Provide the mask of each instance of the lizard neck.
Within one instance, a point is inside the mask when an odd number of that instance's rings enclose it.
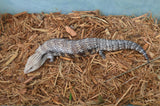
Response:
[[[42,55],[40,62],[40,65],[41,67],[48,58],[48,55],[47,54],[43,54],[45,55]]]
[[[43,46],[39,46],[36,51],[36,53],[38,53],[42,55],[46,54],[47,51]]]

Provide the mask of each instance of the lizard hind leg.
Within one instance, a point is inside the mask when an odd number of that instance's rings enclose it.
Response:
[[[99,54],[103,59],[106,59],[106,57],[104,53],[105,52],[101,50],[100,49]]]

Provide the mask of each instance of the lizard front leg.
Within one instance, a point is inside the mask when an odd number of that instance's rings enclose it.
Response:
[[[47,59],[50,59],[49,62],[53,62],[54,58],[54,57],[53,53],[49,52],[48,54],[47,52]]]

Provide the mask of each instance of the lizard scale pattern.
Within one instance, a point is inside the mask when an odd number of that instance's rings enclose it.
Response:
[[[104,59],[105,59],[105,56],[104,51],[115,51],[127,49],[135,50],[144,55],[144,56],[147,60],[149,63],[149,59],[144,49],[139,45],[138,44],[131,41],[125,40],[110,40],[95,38],[88,38],[79,40],[75,40],[61,39],[60,39],[57,38],[46,41],[43,45],[39,46],[39,47],[32,56],[30,56],[25,66],[24,73],[26,74],[34,71],[41,67],[47,59],[50,59],[50,62],[52,62],[56,56],[63,56],[67,55],[71,56],[80,55],[84,56],[88,54],[89,53],[91,54],[96,53],[98,52],[100,56]]]

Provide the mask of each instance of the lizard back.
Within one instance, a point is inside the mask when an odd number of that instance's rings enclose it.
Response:
[[[45,53],[49,52],[53,52],[54,54],[54,56],[64,56],[64,54],[73,55],[77,55],[77,54],[81,55],[85,55],[89,53],[94,54],[92,53],[107,51],[113,51],[124,50],[128,49],[135,50],[144,55],[144,56],[149,62],[149,59],[145,51],[141,46],[134,42],[126,40],[110,40],[95,38],[89,38],[78,40],[59,39],[56,38],[57,39],[52,39],[45,42],[41,47],[41,51],[45,52]]]

